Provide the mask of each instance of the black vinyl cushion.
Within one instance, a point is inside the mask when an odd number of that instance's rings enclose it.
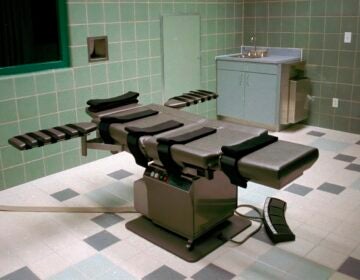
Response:
[[[266,134],[263,134],[258,136],[237,144],[229,146],[224,146],[221,148],[223,153],[228,156],[233,157],[239,160],[240,158],[245,156],[268,145],[273,143],[277,141],[278,139],[277,137]]]
[[[147,135],[153,135],[157,134],[173,129],[183,126],[183,123],[178,122],[173,120],[168,120],[170,121],[163,122],[159,124],[153,126],[141,128],[139,127],[135,127],[131,126],[125,127],[125,130],[134,135],[140,136]]]
[[[159,113],[160,112],[151,109],[147,109],[142,111],[118,116],[105,116],[101,118],[101,123],[125,123],[147,117],[155,115]]]
[[[146,110],[134,113],[127,114],[119,116],[106,116],[102,118],[99,124],[99,132],[101,137],[106,144],[112,144],[115,142],[114,141],[110,135],[110,125],[114,123],[125,123],[136,120],[155,115],[159,113],[160,112],[153,110],[149,109],[147,110]]]
[[[237,166],[240,173],[247,177],[251,178],[252,181],[279,189],[287,184],[299,176],[316,161],[319,155],[319,151],[316,148],[295,143],[280,140],[272,144],[250,154],[238,161]]]
[[[185,144],[189,142],[194,141],[201,138],[211,134],[215,133],[217,129],[215,128],[207,127],[203,127],[201,128],[193,131],[189,133],[185,133],[181,135],[176,136],[167,138],[163,137],[157,139],[158,143],[163,144],[173,145],[174,144]]]
[[[92,99],[87,101],[87,105],[90,105],[89,110],[92,112],[97,112],[122,106],[138,102],[137,98],[139,95],[139,93],[130,91],[122,95],[116,97],[104,99]]]

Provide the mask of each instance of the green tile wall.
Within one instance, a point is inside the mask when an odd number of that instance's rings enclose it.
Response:
[[[307,62],[307,75],[312,79],[312,93],[315,97],[311,107],[311,115],[307,123],[317,126],[355,133],[360,133],[360,0],[354,0],[258,0],[245,0],[244,7],[244,44],[250,44],[249,39],[252,33],[256,33],[258,45],[277,47],[299,47],[304,49],[304,57]],[[352,32],[352,41],[349,45],[344,43],[344,35],[347,31]],[[339,98],[339,108],[332,108],[331,104],[332,98]]]
[[[201,88],[214,90],[216,81],[214,56],[232,52],[242,44],[242,24],[243,2],[236,0],[167,0],[113,0],[109,1],[89,0],[69,0],[68,4],[70,36],[71,68],[0,77],[0,190],[69,168],[104,156],[104,152],[91,151],[86,159],[80,155],[78,139],[24,152],[20,152],[7,145],[7,139],[14,135],[70,122],[87,120],[84,110],[86,100],[93,98],[111,97],[130,90],[141,92],[140,99],[142,103],[163,103],[160,28],[160,14],[196,13],[201,15]],[[88,64],[87,51],[86,40],[87,36],[101,36],[107,34],[109,42],[109,61]],[[216,118],[215,101],[189,109],[192,111],[211,118]]]

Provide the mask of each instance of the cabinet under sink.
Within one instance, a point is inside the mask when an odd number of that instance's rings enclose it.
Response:
[[[217,110],[218,118],[237,122],[249,125],[261,127],[276,131],[281,130],[289,121],[288,115],[290,79],[299,73],[304,71],[304,62],[297,59],[283,63],[267,63],[232,60],[225,56],[221,56],[216,58],[217,76],[217,92],[219,96],[217,100]]]

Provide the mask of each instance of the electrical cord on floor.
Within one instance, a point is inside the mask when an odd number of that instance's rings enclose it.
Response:
[[[259,232],[263,225],[264,221],[263,215],[259,209],[251,205],[245,204],[241,204],[243,205],[238,205],[237,209],[235,211],[235,215],[237,215],[241,217],[249,219],[251,221],[255,221],[260,222],[260,225],[253,231],[246,236],[243,240],[239,241],[232,239],[228,240],[238,245],[240,245],[247,241],[247,240],[258,232]],[[238,211],[238,208],[243,208],[245,207],[249,208],[255,211],[259,216],[250,216],[242,214]]]

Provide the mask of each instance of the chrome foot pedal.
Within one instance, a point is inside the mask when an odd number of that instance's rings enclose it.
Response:
[[[295,236],[287,224],[285,218],[286,202],[280,199],[268,197],[265,202],[264,211],[264,223],[266,231],[269,237],[273,241],[271,242],[275,243],[290,241],[295,241]]]

